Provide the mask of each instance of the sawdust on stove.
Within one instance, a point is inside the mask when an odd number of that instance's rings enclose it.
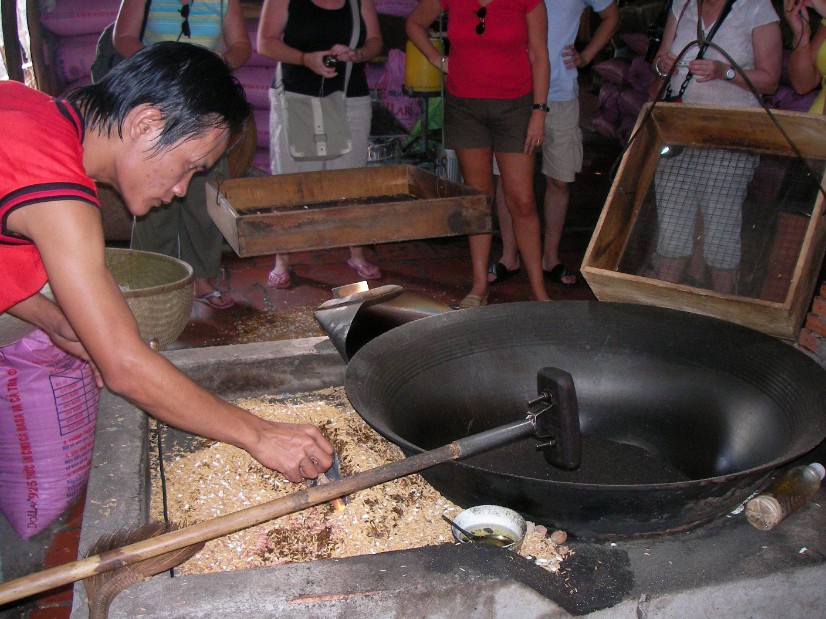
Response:
[[[203,550],[177,569],[181,573],[203,573],[242,569],[328,558],[340,558],[454,542],[450,528],[441,516],[454,517],[462,510],[439,493],[419,475],[414,474],[353,493],[346,506],[337,510],[332,503],[324,503],[208,542]],[[170,454],[164,459],[168,518],[193,523],[210,519],[285,496],[305,488],[305,484],[293,484],[277,473],[262,466],[241,449],[222,443],[203,441],[203,448],[193,452]],[[240,399],[235,403],[257,415],[274,421],[310,423],[318,426],[337,449],[342,475],[352,475],[403,458],[401,450],[369,427],[351,407],[342,387],[301,394]],[[570,551],[564,544],[567,535],[561,530],[549,535],[544,527],[529,523],[528,532],[519,553],[535,559],[535,563],[555,573]],[[152,518],[163,520],[163,504],[157,467],[153,467]]]

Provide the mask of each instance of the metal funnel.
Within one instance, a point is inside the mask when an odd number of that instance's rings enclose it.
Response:
[[[362,346],[382,334],[398,326],[418,319],[452,310],[450,306],[435,300],[419,292],[408,290],[396,285],[386,285],[370,290],[360,290],[352,294],[326,301],[314,311],[314,317],[330,338],[344,361],[348,362]]]

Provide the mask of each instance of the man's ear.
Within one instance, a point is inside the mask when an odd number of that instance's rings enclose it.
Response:
[[[126,121],[130,138],[134,141],[148,140],[153,141],[162,128],[163,124],[162,116],[160,112],[157,108],[147,104],[143,104],[133,109],[129,114]]]

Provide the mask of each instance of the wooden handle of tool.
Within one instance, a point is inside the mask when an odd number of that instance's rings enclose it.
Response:
[[[462,451],[460,444],[452,443],[445,446],[349,476],[337,481],[302,490],[293,494],[167,533],[83,559],[45,570],[0,584],[0,606],[50,589],[198,543],[209,541],[330,500],[420,471],[431,466],[461,457]]]

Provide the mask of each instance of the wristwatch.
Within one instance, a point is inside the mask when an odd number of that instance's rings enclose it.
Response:
[[[733,67],[729,67],[724,76],[725,80],[729,81],[733,80],[736,75],[736,71]]]
[[[534,103],[532,106],[532,110],[541,110],[544,112],[549,112],[550,109],[547,103]]]

